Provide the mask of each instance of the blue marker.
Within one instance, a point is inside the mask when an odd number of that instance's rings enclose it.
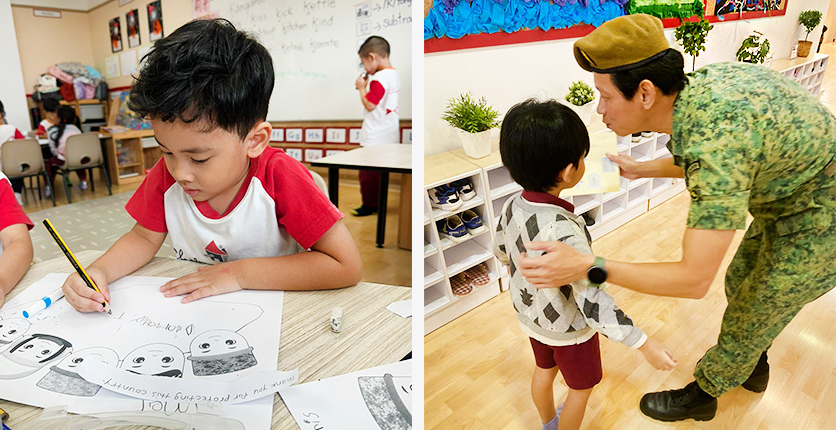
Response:
[[[2,430],[10,430],[12,429],[5,424],[6,423],[2,423]]]
[[[23,312],[24,318],[29,318],[48,307],[53,303],[58,300],[64,297],[63,289],[59,288],[59,289],[49,295],[44,297],[40,300],[35,303],[29,308]]]

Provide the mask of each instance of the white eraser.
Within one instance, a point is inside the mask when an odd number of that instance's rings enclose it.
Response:
[[[335,307],[332,312],[330,319],[331,330],[336,333],[341,332],[342,328],[343,313],[343,309],[340,307]]]

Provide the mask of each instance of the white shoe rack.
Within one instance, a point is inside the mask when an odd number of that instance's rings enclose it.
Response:
[[[829,55],[817,53],[812,53],[807,57],[799,57],[793,60],[785,59],[781,60],[777,60],[772,63],[771,68],[794,80],[800,84],[819,100],[821,98],[823,81],[829,59]]]
[[[500,265],[493,254],[496,227],[504,203],[523,189],[512,179],[507,169],[503,166],[498,151],[482,159],[473,159],[465,156],[462,150],[456,150],[425,158],[424,259],[424,292],[425,334],[431,332],[507,289],[509,281],[507,266]],[[652,178],[629,180],[621,178],[620,189],[615,192],[563,198],[575,206],[575,213],[579,215],[588,212],[596,224],[588,228],[594,240],[612,231],[686,189],[682,179]],[[489,231],[457,244],[447,239],[441,239],[435,223],[470,208],[481,216]],[[452,212],[431,207],[428,191],[437,186],[450,183],[461,178],[470,178],[477,195]],[[649,137],[643,137],[637,142],[632,142],[631,137],[619,138],[618,152],[642,161],[672,157],[666,146],[669,135],[654,133]],[[491,282],[463,297],[452,295],[449,278],[481,262],[486,262],[491,276]]]

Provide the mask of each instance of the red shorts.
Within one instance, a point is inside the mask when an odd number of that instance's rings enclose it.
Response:
[[[532,338],[530,340],[535,357],[537,367],[548,369],[558,367],[566,382],[569,387],[576,390],[590,389],[602,380],[602,370],[598,332],[591,338],[582,344],[562,346],[552,346],[546,345]]]

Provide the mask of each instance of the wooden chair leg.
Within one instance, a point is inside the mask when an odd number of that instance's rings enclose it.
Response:
[[[93,192],[95,192],[95,182],[93,176],[94,169],[93,168],[89,168],[88,170],[87,168],[88,174],[88,182],[90,185],[92,193]]]

